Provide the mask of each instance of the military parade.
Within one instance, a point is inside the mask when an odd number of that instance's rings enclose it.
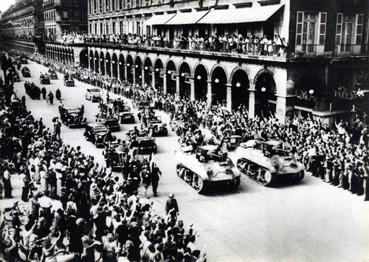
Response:
[[[119,0],[100,1],[84,0],[74,4],[42,0],[17,0],[0,17],[0,257],[0,261],[21,262],[70,262],[177,261],[181,262],[228,261],[363,261],[369,257],[368,221],[369,217],[369,37],[367,25],[369,4],[364,1],[350,2],[333,0],[326,4],[316,1],[315,5],[300,0],[262,1],[179,1],[142,3]]]

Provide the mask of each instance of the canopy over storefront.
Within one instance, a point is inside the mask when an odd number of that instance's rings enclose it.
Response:
[[[166,25],[184,25],[195,24],[210,12],[208,11],[195,11],[191,12],[187,12],[179,13],[167,22]]]
[[[279,10],[285,5],[272,5],[270,6],[264,6],[248,8],[231,9],[227,9],[213,10],[211,11],[199,21],[198,20],[197,24],[230,24],[260,22],[266,21]]]
[[[172,14],[154,15],[146,21],[145,20],[145,25],[149,26],[154,25],[164,25],[173,18],[173,17],[177,15],[174,13]]]

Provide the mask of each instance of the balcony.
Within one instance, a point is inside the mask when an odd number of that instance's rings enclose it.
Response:
[[[260,50],[265,50],[260,46],[252,46],[251,44],[249,49],[228,49],[223,46],[216,47],[212,46],[207,47],[201,46],[197,46],[189,48],[188,42],[179,42],[175,43],[174,41],[151,41],[128,43],[126,41],[119,39],[113,41],[101,38],[97,39],[93,39],[86,37],[77,41],[69,40],[64,42],[62,41],[56,41],[57,44],[80,46],[84,46],[104,48],[122,49],[136,51],[167,54],[193,57],[210,58],[229,61],[237,61],[241,60],[250,62],[251,63],[284,63],[287,61],[286,54],[280,53],[276,50],[267,54]],[[48,42],[52,44],[56,42]]]

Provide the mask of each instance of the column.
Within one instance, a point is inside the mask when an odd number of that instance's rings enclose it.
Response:
[[[179,97],[180,95],[180,75],[176,75],[176,96]]]
[[[194,76],[190,76],[189,78],[190,84],[190,97],[191,101],[194,101],[195,99],[195,81]]]
[[[156,89],[156,88],[155,79],[156,81],[155,77],[156,71],[155,70],[157,69],[152,68],[152,88],[155,89]]]
[[[281,123],[285,123],[286,119],[286,114],[287,108],[286,104],[287,100],[285,96],[279,95],[277,95],[276,113],[276,117]]]
[[[145,83],[146,85],[145,80],[145,68],[146,67],[142,66],[142,73],[141,71],[142,78],[142,86],[145,87]],[[147,70],[149,70],[148,68]]]
[[[253,83],[250,83],[250,87],[248,91],[249,91],[249,106],[248,110],[249,118],[255,118],[255,87]]]
[[[136,84],[136,70],[135,65],[132,65],[131,69],[134,69],[132,70],[133,80],[133,86],[137,85]]]
[[[127,64],[124,64],[124,75],[126,82],[127,80],[127,78],[128,74],[127,76],[128,69],[127,68]]]
[[[209,107],[211,106],[212,102],[212,81],[208,80],[207,83],[207,102]]]
[[[163,93],[166,94],[167,94],[167,74],[166,70],[162,70],[164,71],[163,82]]]
[[[227,110],[231,112],[232,110],[232,85],[231,83],[227,83],[226,85],[227,89],[227,95],[226,100],[227,106]]]
[[[110,67],[111,77],[115,77],[113,75],[115,64],[115,60],[114,62],[112,58],[111,60],[111,64]]]

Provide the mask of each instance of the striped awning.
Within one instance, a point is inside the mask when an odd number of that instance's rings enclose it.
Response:
[[[174,13],[172,14],[154,15],[152,17],[145,21],[145,25],[149,26],[154,25],[164,25],[173,18],[173,17],[177,15]]]
[[[210,12],[208,11],[194,11],[192,12],[185,12],[179,13],[167,22],[166,25],[184,25],[195,24],[200,20],[207,14]]]
[[[243,23],[262,22],[266,21],[279,10],[285,5],[276,5],[253,7],[248,8],[228,9],[220,9],[211,11],[199,21],[196,23],[201,24],[224,24]]]

